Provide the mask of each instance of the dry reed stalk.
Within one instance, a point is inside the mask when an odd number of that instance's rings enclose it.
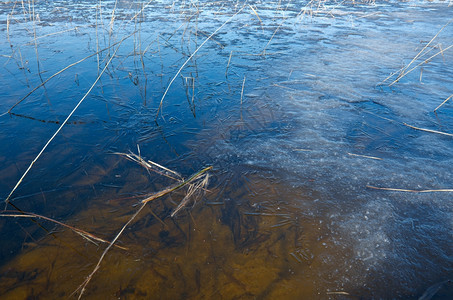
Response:
[[[180,210],[187,202],[187,201],[193,194],[190,190],[196,191],[198,190],[202,190],[206,191],[207,181],[205,183],[194,188],[194,185],[198,184],[197,180],[204,176],[203,174],[212,169],[212,167],[208,167],[191,177],[185,182],[184,178],[178,173],[161,165],[151,161],[150,160],[146,161],[141,157],[140,153],[140,149],[137,144],[138,151],[138,155],[133,153],[125,154],[127,153],[113,153],[115,154],[123,156],[132,161],[135,162],[145,168],[148,172],[152,171],[160,175],[164,176],[173,180],[179,182],[157,193],[150,196],[145,199],[147,202],[154,200],[187,184],[189,185],[188,197],[186,196],[181,202],[178,206],[177,210]],[[177,213],[173,212],[172,217]],[[203,178],[206,180],[208,178]]]
[[[142,8],[131,18],[126,21],[124,20],[123,19],[121,25],[123,29],[124,29],[126,25],[133,21],[141,14],[142,14],[145,9],[150,3],[154,1],[155,0],[149,0],[144,6],[142,3]],[[113,25],[116,18],[115,17],[115,13],[117,5],[118,0],[116,0],[114,6],[110,20],[109,24],[110,28],[109,33],[109,41],[111,37],[113,30]],[[101,21],[102,19],[102,6],[103,5],[99,4],[100,18]],[[98,2],[101,3],[101,0]]]
[[[195,100],[195,78],[193,77],[183,77],[181,74],[181,77],[183,81],[183,85],[185,88],[185,92],[188,103],[191,111],[194,117],[196,117]],[[191,93],[189,92],[189,88],[191,88]],[[190,79],[190,84],[189,82]]]
[[[253,12],[257,17],[260,23],[261,28],[264,33],[263,25],[262,21],[257,12],[255,8],[253,8],[250,4],[248,5]]]
[[[190,22],[190,21],[194,16],[198,15],[198,12],[195,13],[191,15],[187,18],[185,20],[185,22],[184,22],[176,29],[170,34],[168,38],[163,41],[168,42],[176,33],[180,29],[184,26],[186,25],[187,27],[186,22]]]
[[[138,15],[142,14],[144,10],[150,3],[154,1],[155,0],[151,0],[147,2],[144,6],[142,4],[142,9],[133,16],[128,22],[133,21]]]
[[[403,189],[395,188],[377,187],[368,185],[365,187],[378,190],[394,191],[401,192],[419,193],[423,193],[442,192],[453,192],[453,189],[431,189],[421,190]]]
[[[37,161],[47,147],[58,134],[79,107],[90,93],[101,77],[115,56],[116,53],[121,45],[121,43],[125,38],[119,43],[119,44],[112,55],[102,71],[96,79],[95,81],[89,89],[66,118],[62,123],[57,130],[47,142],[38,154],[32,161],[29,166],[21,177],[16,184],[5,200],[5,210],[12,195],[22,182],[25,177],[31,169],[36,161]]]
[[[99,19],[102,23],[102,25],[104,25],[103,22],[102,5],[102,0],[99,0]]]
[[[281,85],[277,84],[272,84],[272,86],[278,87],[284,89],[285,89],[296,92],[297,93],[302,93],[305,91],[297,89]]]
[[[245,85],[246,77],[244,74],[244,78],[243,80],[241,92],[240,105],[240,120],[243,121],[243,110],[242,112],[243,106],[243,94]]]
[[[98,9],[96,9],[95,21],[95,25],[96,43],[96,49],[97,67],[97,73],[99,76],[100,69],[100,65],[99,48],[99,41],[98,24]],[[97,7],[99,7],[99,17],[101,18],[100,12],[101,8],[99,4]]]
[[[158,36],[155,40],[151,41],[148,45],[143,51],[143,55],[145,55],[149,50],[152,44],[155,44],[153,43],[157,42]]]
[[[301,10],[301,12],[296,16],[299,17],[302,15],[302,18],[308,11],[308,15],[311,17],[317,13],[320,12],[320,6],[322,1],[320,0],[310,0]],[[314,10],[316,2],[318,4],[316,8],[316,10]],[[302,12],[303,10],[303,14]]]
[[[231,60],[233,52],[233,49],[230,53],[227,65],[225,72],[225,77],[228,77],[228,70]]]
[[[179,69],[175,75],[170,82],[162,97],[158,108],[156,114],[155,119],[157,120],[159,113],[162,109],[163,102],[171,86],[182,70],[187,64],[203,46],[206,42],[220,30],[228,23],[238,14],[243,10],[244,6],[239,10],[227,20],[219,27],[207,38],[202,42],[202,43],[190,56],[183,64]]]
[[[406,126],[407,127],[418,130],[427,132],[439,134],[449,136],[453,136],[453,134],[443,132],[429,129],[421,128],[414,126],[408,124],[403,122],[403,123],[381,116],[378,115],[368,111],[364,111],[367,113],[377,117],[388,121],[394,123]]]
[[[266,50],[268,46],[269,46],[275,35],[286,20],[286,17],[284,17],[283,20],[273,33],[271,37],[266,45],[263,49],[261,53],[261,55],[265,55],[266,54]]]
[[[335,17],[333,13],[333,11],[341,5],[347,1],[345,0],[342,1],[338,3],[334,6],[333,7],[333,8],[327,13],[333,17],[331,18],[335,18]],[[372,14],[368,14],[364,16],[359,17],[359,18],[363,18],[374,14],[378,14],[376,13],[370,13]]]
[[[328,292],[325,294],[330,295],[350,295],[349,293],[342,291],[334,291],[332,292]]]
[[[8,13],[7,18],[7,39],[11,49],[13,47],[10,39],[10,35],[9,31],[10,25],[10,16]]]
[[[422,131],[433,133],[449,136],[452,136],[453,138],[453,134],[443,132],[429,129],[421,128],[410,125],[406,123],[401,123],[404,125],[410,128]]]
[[[95,235],[88,232],[66,224],[58,221],[54,219],[37,214],[28,212],[22,212],[21,210],[21,214],[19,214],[15,211],[2,211],[4,212],[0,212],[0,217],[29,218],[36,218],[46,220],[62,226],[67,228],[78,234],[87,240],[95,244],[95,240],[96,241],[104,243],[111,243]],[[121,246],[115,246],[117,247],[124,250],[128,250],[129,249]]]
[[[148,159],[148,163],[149,163],[158,167],[165,170],[166,171],[171,173],[175,175],[180,178],[179,180],[183,179],[182,178],[182,176],[178,173],[175,171],[169,169],[163,166],[149,160]]]
[[[382,158],[372,156],[362,155],[351,153],[348,152],[347,154],[351,156],[354,156],[366,158],[377,160],[382,160]]]
[[[56,235],[50,231],[48,230],[41,224],[36,220],[33,218],[29,219],[48,234],[52,236],[63,244],[69,248],[82,255],[79,251],[70,245],[63,241]],[[16,210],[16,211],[20,213],[25,213],[21,209],[12,203],[9,204]],[[21,227],[21,228],[30,238],[34,240],[33,237],[28,234],[27,230],[20,225],[20,223],[17,224]]]
[[[240,101],[241,107],[242,109],[243,99],[243,95],[245,84],[246,78],[245,74],[244,77],[242,85],[241,93],[241,97]]]
[[[118,0],[115,0],[113,9],[112,10],[109,24],[107,25],[109,26],[108,33],[108,45],[109,43],[109,46],[112,41],[113,30],[115,18],[115,14],[117,3]],[[108,56],[110,56],[110,47],[109,49]]]
[[[144,51],[142,51],[141,32],[141,23],[140,21],[139,40],[139,46],[140,60],[145,81],[143,89],[144,95],[143,94],[144,100],[144,104],[146,107],[147,103],[147,85],[148,79],[145,66],[144,57]],[[141,10],[142,14],[142,18],[144,18],[143,11],[143,6]]]
[[[24,64],[23,59],[21,52],[20,47],[17,47],[18,50],[17,50],[19,54],[20,62],[21,63],[19,68],[22,70],[23,70],[24,74],[27,74],[25,73],[25,69],[26,69]],[[25,76],[27,79],[27,85],[28,83],[28,78]],[[28,71],[28,68],[27,69]]]
[[[184,207],[189,203],[190,199],[193,196],[206,188],[208,184],[209,180],[209,175],[207,172],[206,174],[202,180],[194,184],[190,184],[186,195],[176,208],[174,210],[171,214],[171,217],[173,217]]]
[[[55,73],[33,89],[26,95],[17,102],[6,112],[0,115],[1,116],[11,113],[11,112],[14,108],[28,97],[39,88],[46,84],[48,81],[58,75],[72,67],[92,57],[117,45],[120,44],[126,39],[133,35],[136,32],[133,32],[133,33],[125,37],[119,41],[97,52],[83,58],[78,61],[71,64],[67,66],[59,71]]]
[[[21,0],[22,9],[24,16],[25,19],[27,15],[26,16],[26,11],[25,7],[24,2],[25,1]]]
[[[76,30],[76,31],[80,28],[86,26],[76,26],[73,28],[64,30],[43,35],[41,36],[37,36],[35,40],[40,39],[47,37],[64,33]]]
[[[435,112],[449,100],[453,97],[453,94],[451,95],[447,98],[438,106],[434,109],[434,113]]]
[[[191,100],[194,111],[193,114],[194,112],[194,117],[195,115],[195,101],[194,103],[195,97],[195,78],[193,77],[191,77],[192,81],[191,79],[192,83],[192,96]]]
[[[109,24],[110,29],[109,36],[110,37],[113,31],[113,29],[115,18],[115,14],[118,0],[115,0],[114,6],[112,12]]]
[[[290,253],[291,257],[293,257],[297,262],[302,264],[304,262],[292,252]]]
[[[137,45],[136,47],[137,42],[137,38],[135,34],[134,33],[133,49],[132,53],[133,52],[132,56],[134,57],[134,64],[135,62],[135,58],[137,54],[138,50],[137,52]],[[137,26],[137,20],[135,20],[134,28],[134,32],[138,33]]]
[[[28,10],[29,20],[32,21],[32,17],[30,11],[31,13],[31,2],[32,1],[28,0]]]
[[[442,44],[438,43],[440,44],[437,45],[439,49],[442,53],[442,58],[444,61],[445,63],[445,58],[443,54],[444,49],[443,51],[442,46]]]
[[[216,43],[219,47],[223,49],[224,47],[225,49],[225,46],[217,40],[211,37],[211,40]],[[201,30],[195,30],[195,35],[197,36],[198,33],[200,33],[205,36],[210,36],[207,33]]]
[[[142,200],[141,202],[145,204],[149,202],[157,199],[161,197],[179,189],[199,179],[208,171],[212,169],[212,166],[205,168],[198,172],[194,174],[186,180],[181,181],[177,183],[148,197]]]
[[[138,155],[137,155],[133,153],[125,154],[127,153],[112,153],[123,156],[132,161],[135,162],[143,167],[148,171],[152,171],[157,173],[160,175],[167,177],[176,181],[180,181],[182,180],[182,176],[178,173],[165,167],[160,165],[160,164],[150,161],[151,160],[145,161],[145,160],[141,158],[140,154]]]

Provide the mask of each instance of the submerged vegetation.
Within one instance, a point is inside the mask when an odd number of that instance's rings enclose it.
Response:
[[[3,91],[0,107],[0,171],[0,191],[6,205],[0,216],[2,247],[0,254],[0,298],[10,299],[75,297],[80,298],[289,299],[430,298],[452,295],[450,243],[451,187],[448,164],[452,133],[451,110],[451,43],[453,20],[445,12],[436,22],[430,16],[452,6],[452,2],[326,1],[76,1],[17,0],[5,2],[0,6],[3,40],[1,50]],[[413,29],[408,44],[382,44],[387,31],[395,38]],[[426,41],[414,40],[418,29]],[[437,25],[428,30],[425,22]]]

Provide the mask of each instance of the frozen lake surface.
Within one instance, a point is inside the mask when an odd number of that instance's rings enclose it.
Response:
[[[373,3],[329,1],[176,2],[166,1],[52,1],[7,2],[0,5],[1,34],[0,111],[0,196],[5,200],[34,158],[81,99],[88,95],[13,193],[3,215],[24,211],[43,215],[112,240],[138,207],[139,200],[172,184],[172,180],[147,171],[114,153],[131,151],[157,163],[181,173],[186,178],[206,166],[213,166],[206,194],[173,217],[169,216],[185,195],[182,190],[150,203],[126,229],[116,244],[128,249],[111,248],[83,293],[85,298],[236,299],[451,299],[453,295],[453,218],[452,193],[453,99],[438,107],[453,94],[453,5],[447,1],[377,1]],[[2,217],[0,221],[2,244],[0,251],[0,297],[9,299],[69,297],[95,267],[106,246],[92,244],[65,228],[42,219]],[[70,64],[70,68],[45,81]],[[99,81],[90,89],[107,64]]]

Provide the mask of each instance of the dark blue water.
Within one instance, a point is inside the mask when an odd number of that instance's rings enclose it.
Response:
[[[214,166],[208,193],[193,206],[189,205],[176,219],[169,216],[184,195],[180,191],[153,203],[128,227],[119,242],[129,250],[111,250],[84,294],[88,298],[117,298],[366,299],[419,299],[447,299],[452,297],[452,192],[409,192],[377,190],[368,186],[419,191],[424,190],[452,189],[451,174],[453,136],[414,129],[406,125],[453,134],[451,99],[434,113],[434,109],[453,93],[451,3],[422,1],[361,3],[291,1],[253,2],[191,2],[89,1],[65,2],[30,1],[1,3],[0,82],[0,127],[0,197],[5,200],[34,158],[90,88],[119,45],[118,50],[99,81],[13,193],[8,210],[34,212],[89,231],[111,240],[135,211],[138,200],[173,183],[146,170],[114,153],[140,150],[142,156],[188,176],[206,166]],[[93,245],[51,222],[2,217],[0,223],[2,233],[0,294],[4,299],[68,297],[92,270],[105,247]],[[54,77],[11,110],[12,106],[53,74],[89,55],[94,55]],[[243,9],[226,24],[180,69],[206,38],[239,10]],[[392,85],[401,67],[417,67]],[[172,84],[158,109],[163,96],[175,76]]]

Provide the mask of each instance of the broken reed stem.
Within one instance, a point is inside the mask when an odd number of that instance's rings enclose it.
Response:
[[[195,102],[194,104],[195,97],[194,99],[195,95],[195,78],[192,77],[192,100],[191,98],[192,102],[192,106],[194,107],[194,116],[195,114]]]
[[[261,53],[261,55],[265,55],[267,47],[268,47],[276,34],[280,28],[284,23],[286,21],[286,17],[284,17],[283,20],[273,33],[270,39],[266,45],[263,49]]]
[[[382,160],[382,158],[372,156],[364,155],[357,154],[351,153],[348,152],[347,154],[351,156],[361,157],[366,158],[377,160]]]
[[[434,113],[435,112],[449,100],[453,97],[453,94],[451,95],[447,98],[438,106],[434,109]]]
[[[212,169],[212,166],[205,168],[198,172],[194,174],[186,180],[174,186],[164,190],[156,194],[141,201],[141,206],[131,217],[121,229],[115,237],[109,244],[103,252],[95,267],[91,273],[87,277],[83,283],[71,294],[73,295],[80,291],[78,299],[81,299],[86,287],[91,280],[94,275],[100,267],[100,265],[104,258],[107,253],[119,238],[127,227],[137,216],[141,212],[148,202],[149,202],[163,196],[184,186],[192,182],[197,179],[201,176],[208,171]]]
[[[160,175],[165,176],[176,181],[180,184],[184,185],[184,178],[178,173],[165,167],[151,161],[150,160],[146,161],[141,157],[140,152],[140,148],[137,144],[138,155],[133,153],[128,154],[120,153],[114,153],[124,156],[128,159],[140,165],[145,168],[148,172],[152,171]],[[192,196],[193,195],[201,190],[206,190],[205,188],[208,184],[209,177],[207,173],[203,180],[199,182],[194,182],[202,177],[205,171],[210,170],[208,169],[203,170],[197,175],[191,176],[194,178],[189,178],[188,185],[188,190],[184,198],[174,210],[171,215],[172,218],[177,214],[179,210],[186,206]],[[178,184],[176,184],[160,192],[151,196],[152,197],[160,197],[174,190]],[[177,178],[173,177],[174,174]]]
[[[248,5],[253,12],[256,16],[258,19],[259,20],[262,31],[264,32],[263,25],[262,21],[257,12],[255,9],[256,8],[253,8],[250,4]]]
[[[4,211],[0,213],[0,217],[11,217],[18,218],[16,217],[27,218],[37,218],[46,220],[57,224],[67,228],[78,234],[89,241],[94,243],[94,241],[93,240],[105,243],[109,243],[109,241],[107,241],[92,234],[83,230],[77,228],[47,217],[33,213],[27,212],[21,212],[21,214],[17,214],[17,212],[8,211]],[[117,247],[124,250],[128,250],[127,248],[120,246],[115,245]]]
[[[420,193],[442,192],[453,192],[453,189],[436,189],[418,190],[405,189],[393,188],[377,187],[368,185],[365,187],[378,190],[394,191],[401,192]]]
[[[198,172],[194,174],[186,180],[182,181],[163,190],[146,198],[141,201],[143,203],[147,203],[151,201],[155,200],[176,190],[177,190],[199,178],[202,175],[213,168],[214,167],[210,166],[206,168],[205,168]]]
[[[433,133],[438,134],[449,136],[452,136],[453,138],[453,134],[448,133],[434,130],[416,127],[403,122],[404,123],[384,117],[381,116],[368,111],[365,112],[368,113],[377,117],[388,121],[394,123],[406,126],[407,127],[417,130]]]
[[[83,26],[76,26],[73,28],[69,29],[60,31],[47,34],[40,36],[38,36],[35,38],[36,40],[51,36],[60,34],[75,30],[77,31],[80,27],[85,27]]]
[[[328,292],[325,294],[330,295],[350,295],[349,293],[342,291],[334,291],[332,292]]]
[[[239,10],[227,20],[219,27],[208,37],[203,41],[200,45],[190,56],[183,64],[172,79],[166,89],[162,97],[158,108],[156,114],[155,119],[157,120],[159,113],[162,109],[163,102],[170,88],[175,80],[179,75],[182,70],[187,64],[203,46],[206,42],[210,40],[212,36],[213,36],[227,24],[238,14],[243,10],[244,6]]]
[[[66,118],[57,130],[47,142],[38,154],[33,160],[28,167],[22,176],[18,181],[8,196],[5,201],[5,210],[12,195],[22,182],[25,177],[31,169],[36,161],[37,161],[47,147],[58,134],[79,107],[90,93],[108,67],[115,56],[116,53],[121,45],[121,43],[125,38],[121,40],[121,41],[108,61],[103,69],[89,89]]]
[[[453,134],[443,132],[429,129],[421,128],[410,125],[406,123],[401,123],[404,125],[410,128],[422,131],[433,133],[449,136],[453,137]]]
[[[11,113],[13,109],[27,98],[34,92],[38,89],[46,84],[51,79],[72,67],[88,59],[119,44],[120,44],[126,39],[133,35],[135,32],[132,33],[121,40],[115,43],[110,46],[103,49],[84,58],[80,59],[80,60],[69,65],[57,72],[48,78],[43,82],[37,86],[33,89],[26,95],[17,102],[6,112],[0,115],[1,116]]]
[[[208,185],[209,179],[209,173],[204,174],[204,179],[194,184],[189,184],[189,187],[186,195],[181,201],[171,214],[171,217],[173,217],[184,207],[189,203],[190,199],[194,194],[199,193],[201,189],[202,191]],[[200,175],[198,178],[202,177]]]
[[[242,108],[243,100],[243,94],[245,85],[246,77],[244,74],[243,84],[242,82],[241,97],[240,101],[241,105],[241,109]]]
[[[178,173],[165,167],[161,165],[156,163],[149,160],[147,162],[162,169],[175,175],[180,178],[178,179],[171,177],[170,178],[177,180],[181,180],[182,178],[182,176]]]
[[[176,181],[180,181],[182,180],[182,176],[178,173],[156,163],[149,160],[147,161],[141,158],[140,154],[138,155],[137,155],[133,153],[128,154],[122,153],[113,153],[115,154],[123,156],[132,161],[140,165],[146,169],[147,171],[151,171],[155,172],[160,175],[167,177]],[[158,168],[159,169],[163,170],[164,171],[156,170],[153,166]],[[171,174],[172,174],[179,178],[176,178],[170,175]]]

